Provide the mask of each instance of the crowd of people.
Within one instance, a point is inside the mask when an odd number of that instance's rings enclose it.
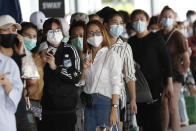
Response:
[[[189,124],[184,97],[184,90],[188,90],[190,95],[196,95],[196,89],[195,85],[196,75],[196,11],[189,10],[186,15],[187,21],[177,21],[177,13],[172,8],[165,6],[159,15],[150,17],[143,9],[136,9],[130,14],[124,11],[117,11],[110,7],[106,7],[94,14],[76,13],[71,15],[70,25],[66,22],[64,18],[46,18],[44,14],[39,11],[32,14],[29,22],[16,23],[13,17],[8,14],[0,15],[0,106],[0,130],[5,131],[113,131],[167,131],[171,119],[171,127],[173,131],[180,131],[180,126],[186,126]]]

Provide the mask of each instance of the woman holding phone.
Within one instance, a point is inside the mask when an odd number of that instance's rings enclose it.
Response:
[[[60,22],[57,19],[51,18],[46,20],[43,26],[43,30],[47,38],[47,42],[49,46],[47,53],[46,60],[47,63],[44,68],[44,83],[43,94],[41,104],[43,108],[42,115],[43,117],[41,125],[40,123],[41,130],[46,131],[75,131],[76,115],[75,109],[77,102],[78,97],[77,93],[77,89],[75,85],[79,80],[80,76],[80,58],[78,54],[76,49],[71,45],[61,42],[63,38],[62,29]]]

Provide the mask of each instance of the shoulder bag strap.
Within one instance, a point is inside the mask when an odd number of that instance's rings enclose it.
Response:
[[[105,64],[106,60],[109,50],[108,50],[106,55],[104,59],[103,65],[102,66],[101,71],[99,75],[98,80],[96,85],[95,92],[97,90],[99,81],[103,70],[103,68]]]
[[[166,41],[166,44],[168,44],[168,42],[174,33],[175,31],[176,33],[176,29],[174,29],[170,34]]]

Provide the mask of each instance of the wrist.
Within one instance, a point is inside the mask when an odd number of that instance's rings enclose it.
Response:
[[[12,85],[9,81],[7,82],[3,85],[5,89],[6,88],[13,86]]]
[[[5,86],[3,86],[6,93],[8,96],[9,93],[13,88],[12,84],[9,82],[5,84],[3,85]]]
[[[112,108],[117,109],[118,109],[118,104],[112,104]]]
[[[21,54],[19,54],[19,58],[21,59],[27,55],[23,53]]]
[[[83,68],[82,71],[82,73],[85,73],[86,72],[86,68]]]
[[[119,109],[112,106],[111,111],[113,111],[117,112],[117,109]]]
[[[20,51],[19,50],[18,55],[23,55],[24,53],[24,51]]]
[[[131,103],[136,103],[136,99],[134,98],[135,99],[131,99]]]
[[[30,96],[30,92],[28,88],[25,88],[26,93],[25,94],[26,97],[29,97]]]
[[[57,66],[56,68],[56,64],[53,64],[52,66],[51,64],[51,68],[52,70],[56,70]]]
[[[25,54],[24,49],[25,48],[22,48],[18,50],[18,55],[20,55]]]

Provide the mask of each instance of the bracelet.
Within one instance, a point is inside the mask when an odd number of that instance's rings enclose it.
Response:
[[[25,54],[21,54],[23,55],[19,55],[20,60],[21,59],[27,55]]]

